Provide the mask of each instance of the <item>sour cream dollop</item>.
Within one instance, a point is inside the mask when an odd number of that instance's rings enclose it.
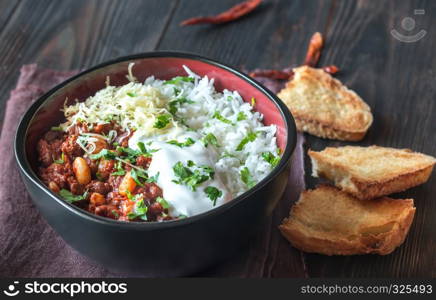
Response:
[[[157,176],[157,185],[162,189],[164,199],[170,204],[169,214],[174,217],[182,215],[187,217],[202,213],[231,200],[232,196],[228,188],[224,185],[220,174],[215,169],[215,164],[218,159],[218,155],[214,148],[210,144],[207,148],[200,140],[202,135],[192,131],[184,132],[178,128],[173,128],[166,134],[151,136],[144,135],[139,132],[135,132],[129,140],[129,147],[133,149],[138,149],[138,143],[143,142],[148,149],[158,149],[153,155],[148,171],[149,176]],[[214,176],[210,179],[198,185],[195,191],[186,185],[173,182],[179,179],[176,175],[173,168],[180,161],[185,167],[189,161],[193,161],[196,166],[209,166],[215,170]],[[214,202],[205,191],[206,187],[214,187],[222,192],[222,196],[217,199],[214,206]],[[169,140],[176,140],[181,143],[185,142],[189,137],[196,142],[190,146],[182,147],[167,143]]]

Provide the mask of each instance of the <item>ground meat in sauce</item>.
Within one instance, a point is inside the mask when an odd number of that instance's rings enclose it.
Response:
[[[37,146],[37,150],[39,154],[39,159],[43,166],[50,166],[55,160],[60,158],[61,154],[60,146],[62,143],[62,141],[57,139],[51,140],[49,141],[44,139],[40,139],[42,140],[39,140]]]
[[[134,188],[130,191],[121,191],[120,186],[126,176],[132,169],[131,164],[146,171],[151,163],[152,158],[145,155],[139,155],[127,164],[118,161],[111,158],[102,157],[93,160],[76,141],[79,136],[84,133],[92,133],[106,135],[112,130],[117,131],[117,138],[111,144],[104,141],[98,145],[101,149],[95,152],[99,153],[103,148],[118,154],[117,146],[128,147],[128,142],[133,132],[123,132],[117,124],[112,123],[89,126],[87,124],[79,123],[71,127],[66,133],[58,130],[50,130],[38,141],[37,148],[39,163],[38,174],[43,181],[53,192],[70,195],[71,200],[65,199],[79,207],[97,215],[121,221],[135,221],[139,222],[150,221],[163,221],[173,219],[157,200],[163,195],[161,188],[154,183],[140,182],[140,184],[134,183]],[[91,175],[91,180],[86,182],[79,182],[79,178],[75,173],[73,166],[75,161],[78,157],[83,158]],[[141,201],[147,208],[145,215],[138,215],[135,210],[135,206]]]
[[[86,190],[88,190],[88,192],[95,192],[103,195],[107,195],[108,193],[112,191],[112,187],[108,182],[104,182],[97,180],[93,180],[88,184],[86,186]]]
[[[148,169],[149,166],[151,162],[151,158],[150,157],[140,156],[136,159],[136,165],[146,169]]]
[[[76,142],[78,137],[79,136],[74,134],[66,137],[61,145],[61,151],[70,157],[78,157],[83,156],[84,152],[84,151]]]
[[[102,180],[108,179],[112,172],[113,173],[114,172],[115,160],[109,159],[111,160],[106,159],[102,158],[104,159],[100,159],[97,169],[97,176]]]

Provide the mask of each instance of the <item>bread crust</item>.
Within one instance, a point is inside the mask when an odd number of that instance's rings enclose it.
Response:
[[[366,134],[367,130],[361,131],[353,132],[332,128],[331,126],[323,124],[319,122],[305,118],[294,117],[295,123],[296,121],[296,126],[298,131],[307,132],[311,134],[322,138],[339,140],[344,141],[359,141],[363,139]]]
[[[289,218],[285,218],[279,228],[284,237],[295,247],[303,251],[328,255],[341,255],[374,254],[385,255],[390,253],[403,243],[413,221],[415,210],[412,199],[394,199],[386,197],[369,201],[362,201],[332,186],[321,185],[314,190],[307,190],[302,193],[298,202],[292,207]],[[343,230],[336,226],[346,227],[350,218],[354,218],[358,224],[352,231]],[[316,219],[321,215],[313,209],[318,206],[329,205],[333,208],[322,213],[324,218]],[[342,206],[337,206],[337,202],[342,202]],[[330,222],[334,225],[325,224]],[[332,202],[326,204],[325,201]]]
[[[305,66],[294,68],[294,76],[292,80],[288,82],[285,88],[278,93],[278,97],[282,99],[289,108],[295,119],[298,131],[304,131],[319,137],[333,139],[348,141],[358,141],[362,139],[373,122],[373,117],[369,106],[353,91],[344,86],[341,82],[322,70]]]
[[[426,182],[429,178],[431,174],[433,169],[433,165],[426,168],[412,172],[407,173],[399,175],[391,179],[387,179],[383,181],[361,181],[356,178],[351,178],[357,188],[357,192],[349,191],[354,195],[360,199],[366,200],[398,192],[404,191],[408,189],[422,184]]]
[[[424,155],[420,153],[416,153],[408,149],[397,149],[374,146],[367,147],[365,152],[376,151],[381,149],[393,156],[398,155],[405,154],[409,157],[400,158],[416,161],[415,166],[411,167],[406,171],[399,170],[396,172],[395,167],[391,167],[391,173],[381,178],[372,178],[361,174],[356,170],[356,166],[346,161],[333,161],[330,157],[336,153],[330,153],[334,150],[339,152],[343,149],[363,149],[363,147],[349,146],[335,148],[329,147],[319,152],[309,150],[308,153],[312,161],[313,177],[321,177],[333,181],[336,186],[360,199],[366,200],[403,191],[412,187],[425,183],[429,178],[432,172],[436,160],[430,156]],[[365,157],[365,153],[350,150],[347,156],[354,155],[356,160],[360,160],[372,168],[377,168],[378,164]],[[389,164],[389,157],[386,157],[386,163]]]

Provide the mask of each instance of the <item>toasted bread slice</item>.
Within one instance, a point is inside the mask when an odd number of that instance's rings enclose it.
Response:
[[[335,185],[361,199],[370,199],[393,193],[402,191],[421,184],[427,181],[431,173],[436,160],[432,157],[406,149],[398,149],[373,146],[369,147],[347,146],[338,148],[328,147],[321,152],[317,152],[309,150],[309,155],[312,161],[312,175],[315,177],[323,177],[334,182]]]
[[[413,199],[394,199],[386,197],[367,201],[360,200],[332,186],[322,185],[314,190],[307,190],[302,193],[298,202],[292,207],[289,218],[285,219],[279,228],[286,239],[290,241],[293,246],[303,251],[331,255],[377,254],[384,255],[391,253],[394,249],[403,243],[414,217],[415,209],[413,205]]]
[[[350,141],[359,141],[364,137],[373,120],[373,117],[369,107],[354,91],[350,90],[339,81],[321,69],[317,69],[306,66],[302,66],[294,69],[294,76],[292,80],[288,82],[285,88],[279,92],[278,97],[282,99],[293,114],[297,127],[298,131],[304,131],[319,137]]]

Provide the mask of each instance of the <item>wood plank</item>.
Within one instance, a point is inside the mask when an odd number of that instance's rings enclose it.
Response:
[[[60,69],[85,68],[112,57],[156,49],[179,50],[195,52],[237,67],[251,69],[258,67],[282,67],[299,64],[303,59],[309,37],[315,31],[326,32],[327,42],[321,64],[335,64],[343,70],[338,77],[361,95],[373,109],[375,122],[367,137],[359,145],[379,144],[384,146],[407,147],[436,156],[436,142],[431,138],[436,129],[433,115],[436,111],[435,97],[436,93],[435,80],[436,59],[432,54],[436,41],[434,34],[436,25],[431,18],[430,12],[435,10],[436,3],[431,1],[394,2],[390,1],[302,1],[268,0],[254,13],[236,22],[220,26],[178,27],[179,22],[194,15],[220,13],[240,0],[206,1],[143,1],[137,0],[113,1],[47,1],[22,0],[11,5],[9,1],[0,1],[0,81],[0,107],[4,107],[4,103],[15,84],[20,66],[25,63],[37,62],[42,66]],[[280,277],[436,277],[436,238],[434,233],[436,204],[430,197],[436,193],[436,175],[426,184],[397,196],[416,198],[417,213],[408,238],[403,246],[389,256],[329,257],[311,254],[303,255],[292,247],[278,234],[277,225],[288,212],[291,200],[281,202],[265,230],[253,241],[250,250],[220,266],[203,272],[198,276]],[[415,17],[417,27],[427,30],[427,36],[417,43],[410,44],[402,43],[392,38],[389,32],[394,27],[400,31],[400,21],[407,16]],[[349,144],[319,139],[307,135],[307,146],[318,150],[328,146]],[[313,186],[318,182],[309,176],[310,164],[306,163],[308,186]],[[413,16],[413,9],[426,8],[426,16]]]
[[[219,26],[206,26],[180,27],[179,23],[183,20],[198,15],[208,15],[221,12],[239,2],[238,0],[227,0],[225,1],[184,1],[179,4],[176,10],[175,15],[157,49],[164,50],[179,50],[197,53],[237,67],[249,69],[260,67],[284,67],[301,63],[304,58],[308,40],[314,31],[323,31],[327,23],[330,1],[317,2],[299,1],[266,1],[253,13],[235,22]],[[303,277],[307,276],[303,261],[305,260],[300,252],[290,247],[289,243],[281,236],[277,228],[283,218],[288,215],[291,204],[295,199],[285,198],[278,206],[273,216],[263,231],[252,242],[248,251],[218,267],[210,269],[194,276],[270,277]]]
[[[0,32],[4,29],[10,18],[19,4],[19,0],[15,1],[2,0],[1,2],[0,0]]]
[[[16,82],[21,65],[35,62],[44,67],[59,69],[79,69],[86,68],[108,59],[137,52],[149,51],[154,49],[177,1],[142,1],[138,0],[112,1],[99,0],[95,1],[78,0],[72,1],[39,1],[23,0],[17,7],[6,25],[0,33],[0,54],[0,68],[0,102],[3,106]],[[0,116],[0,123],[3,117],[3,112]]]
[[[202,25],[187,27],[180,27],[179,23],[188,18],[199,15],[208,15],[222,12],[240,1],[236,0],[226,0],[210,2],[206,1],[184,1],[178,6],[174,18],[170,24],[168,30],[157,49],[164,50],[176,50],[192,52],[218,60],[237,67],[249,69],[258,68],[273,68],[299,64],[304,58],[304,54],[308,39],[314,31],[322,31],[325,26],[331,1],[315,2],[276,0],[266,1],[257,9],[249,15],[234,22],[218,26],[208,25]]]
[[[436,39],[430,33],[436,29],[429,13],[435,9],[435,2],[425,1],[394,2],[390,1],[340,1],[336,7],[331,25],[327,34],[327,43],[322,59],[322,63],[329,64],[333,63],[340,67],[342,71],[339,77],[350,87],[358,92],[370,105],[374,113],[375,121],[366,138],[356,145],[376,145],[409,148],[436,156],[436,141],[429,137],[436,131],[434,114],[436,110],[435,98],[436,94],[435,77],[436,58],[431,50],[436,46]],[[434,233],[436,204],[433,198],[436,193],[436,178],[434,174],[427,184],[410,190],[396,197],[414,197],[417,209],[414,223],[404,244],[389,256],[378,256],[330,257],[312,254],[305,256],[310,277],[434,277],[436,273],[436,237]],[[401,33],[401,20],[407,16],[413,17],[417,23],[415,33],[421,28],[428,31],[428,35],[417,43],[401,43],[390,35],[391,28],[397,28]],[[308,143],[312,149],[320,150],[327,146],[351,144],[330,141],[308,136]],[[427,15],[413,16],[414,9],[426,8]],[[313,187],[318,181],[310,177],[309,171],[306,180]]]

